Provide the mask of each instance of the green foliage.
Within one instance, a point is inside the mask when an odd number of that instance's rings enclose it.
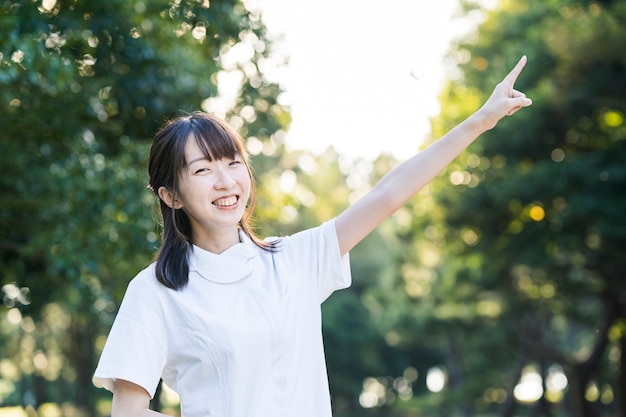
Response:
[[[624,397],[623,353],[626,348],[625,263],[626,153],[626,59],[621,51],[626,40],[626,5],[620,1],[559,0],[518,2],[506,0],[486,11],[476,36],[459,41],[451,54],[459,69],[441,94],[442,115],[433,120],[433,137],[440,137],[479,107],[495,85],[523,53],[530,59],[516,87],[532,96],[534,104],[485,134],[423,191],[351,252],[354,287],[336,294],[324,304],[324,334],[334,408],[337,416],[520,415],[532,409],[514,401],[513,390],[529,364],[543,375],[562,368],[569,380],[566,401],[551,392],[533,406],[536,413],[578,416],[619,414],[618,399]],[[78,2],[69,0],[13,1],[0,4],[0,130],[0,200],[0,262],[4,309],[0,315],[0,402],[36,406],[46,401],[75,403],[77,415],[98,415],[96,400],[111,396],[91,388],[90,379],[105,336],[128,281],[151,260],[160,240],[153,216],[154,197],[144,187],[147,150],[155,129],[168,117],[201,108],[224,115],[247,139],[258,184],[257,226],[261,235],[286,235],[331,219],[397,163],[384,155],[373,161],[347,161],[331,149],[317,156],[302,152],[282,153],[289,114],[276,100],[281,90],[261,69],[282,63],[271,53],[271,41],[258,14],[237,1]],[[447,373],[447,387],[436,395],[426,388],[426,375],[436,365]],[[231,101],[219,94],[224,76],[240,79],[240,87]],[[478,2],[465,1],[467,7],[481,10]]]
[[[224,116],[249,136],[253,136],[263,145],[272,142],[274,133],[289,125],[288,113],[276,102],[279,86],[267,80],[257,63],[270,58],[271,42],[257,12],[247,10],[239,1],[202,2],[192,1],[136,1],[82,2],[61,1],[11,1],[0,4],[0,109],[3,115],[1,120],[0,163],[4,172],[0,179],[0,267],[5,311],[0,315],[2,356],[0,400],[3,404],[34,403],[57,400],[74,401],[83,415],[95,415],[95,390],[90,383],[102,336],[107,332],[128,280],[151,261],[160,237],[152,217],[154,198],[145,188],[147,153],[151,137],[164,119],[182,112],[208,108],[220,103],[218,80],[221,74],[234,74],[240,81],[239,97]],[[55,331],[48,323],[51,308],[61,320]],[[226,56],[235,47],[247,51],[236,59]],[[279,154],[281,143],[273,144]],[[64,386],[62,393],[53,386]]]
[[[488,13],[475,41],[457,45],[463,79],[449,84],[442,97],[442,108],[457,107],[456,118],[434,120],[438,135],[473,111],[461,102],[484,102],[494,82],[505,74],[522,54],[529,55],[529,63],[516,86],[533,98],[534,105],[487,133],[434,182],[436,206],[444,214],[436,226],[445,236],[445,246],[441,246],[440,274],[455,282],[448,290],[442,289],[442,300],[469,302],[490,293],[498,314],[475,321],[472,314],[463,314],[465,323],[454,331],[464,335],[464,340],[490,340],[491,348],[470,348],[462,358],[461,374],[470,376],[479,389],[456,398],[461,408],[468,407],[493,387],[510,392],[519,377],[516,371],[507,376],[506,369],[519,369],[521,363],[563,367],[570,381],[566,410],[573,415],[599,415],[599,406],[584,399],[588,384],[606,383],[616,395],[624,387],[610,383],[621,378],[615,358],[608,367],[603,359],[620,344],[609,344],[608,331],[626,312],[624,280],[620,271],[626,270],[621,248],[626,247],[624,217],[626,181],[623,162],[626,156],[625,94],[626,62],[619,50],[625,35],[626,9],[622,2],[592,3],[554,2],[502,2],[500,7]],[[502,414],[507,415],[513,405],[506,401]],[[468,290],[469,298],[458,298]]]

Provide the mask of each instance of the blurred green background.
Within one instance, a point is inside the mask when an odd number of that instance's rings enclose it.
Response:
[[[448,62],[458,66],[440,95],[441,114],[432,120],[432,138],[439,137],[478,108],[522,53],[531,59],[517,86],[533,98],[534,105],[485,134],[423,191],[351,252],[354,287],[337,293],[324,305],[324,333],[335,417],[502,416],[625,417],[626,411],[626,1],[504,0],[483,11],[486,17],[475,32],[451,46]],[[261,235],[285,235],[334,217],[398,162],[390,156],[346,162],[331,147],[323,154],[284,151],[284,138],[290,122],[289,109],[277,103],[280,87],[263,76],[263,69],[272,54],[272,40],[260,15],[236,0],[121,1],[9,0],[0,3],[0,292],[0,416],[107,416],[112,395],[91,385],[91,375],[128,281],[152,259],[160,241],[152,210],[156,201],[146,189],[146,159],[151,137],[162,121],[182,110],[208,109],[217,93],[218,74],[233,73],[242,79],[240,95],[226,116],[248,140],[259,187],[258,228]],[[226,67],[224,55],[241,43],[252,46],[249,60]],[[153,406],[177,416],[176,396],[164,386]],[[483,1],[464,1],[466,13],[479,10]]]

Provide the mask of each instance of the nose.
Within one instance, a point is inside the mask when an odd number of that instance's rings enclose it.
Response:
[[[236,182],[225,167],[221,167],[217,171],[217,178],[214,187],[217,189],[229,189],[234,186]]]

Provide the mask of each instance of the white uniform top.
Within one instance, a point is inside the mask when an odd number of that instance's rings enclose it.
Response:
[[[189,255],[189,284],[179,292],[165,287],[157,281],[153,264],[138,274],[130,283],[106,343],[94,376],[94,385],[112,390],[116,378],[130,381],[142,387],[153,397],[160,378],[180,395],[182,417],[331,417],[331,407],[321,330],[321,304],[333,291],[350,286],[351,276],[348,254],[341,258],[333,219],[318,227],[283,238],[278,251],[273,253],[260,249],[243,233],[241,243],[218,255],[194,246]]]

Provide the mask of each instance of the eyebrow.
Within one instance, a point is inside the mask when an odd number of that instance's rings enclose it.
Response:
[[[207,157],[204,156],[193,159],[186,164],[189,166],[194,163],[197,162],[204,160],[210,161],[209,160]]]
[[[201,156],[203,157],[199,157],[192,160],[187,163],[187,166],[189,166],[194,163],[197,162],[205,160],[211,162],[211,159],[205,156]],[[235,158],[239,156],[240,158],[240,154],[236,152],[235,157]]]

